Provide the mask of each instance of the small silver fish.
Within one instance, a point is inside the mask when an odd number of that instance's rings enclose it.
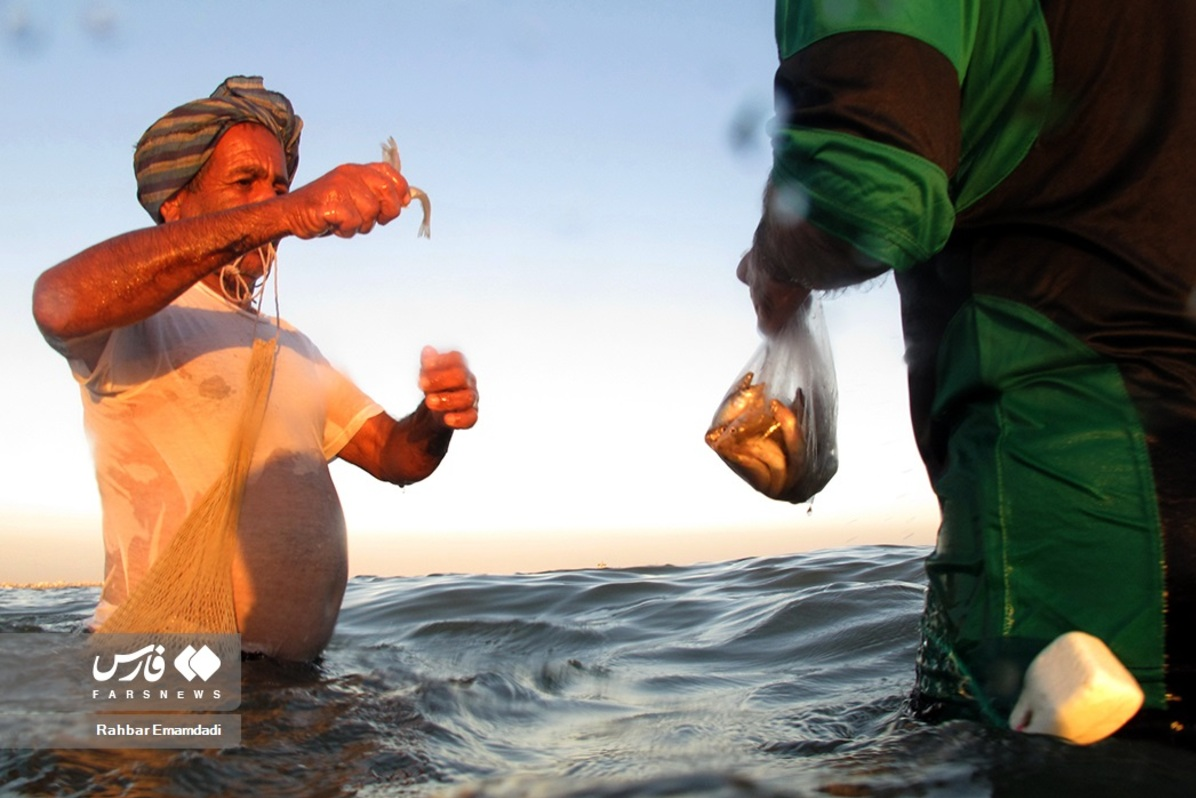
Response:
[[[424,191],[409,185],[409,189],[413,198],[421,203],[423,214],[423,220],[416,235],[430,239],[430,224],[431,210],[430,199]],[[401,163],[397,146],[394,137],[389,137],[387,142],[381,144],[384,160],[397,171],[401,172]]]

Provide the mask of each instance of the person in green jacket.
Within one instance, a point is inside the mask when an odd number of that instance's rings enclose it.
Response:
[[[1003,725],[1033,656],[1062,633],[1080,629],[1103,640],[1141,684],[1146,702],[1131,726],[1182,730],[1196,707],[1196,466],[1196,4],[1149,0],[1134,4],[1104,0],[777,0],[777,134],[761,222],[739,268],[764,330],[777,329],[810,291],[856,284],[892,270],[901,296],[914,433],[942,510],[937,546],[927,562],[929,584],[913,707],[925,717],[972,717]]]

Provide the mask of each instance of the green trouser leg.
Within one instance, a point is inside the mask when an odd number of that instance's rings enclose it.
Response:
[[[946,464],[934,483],[943,511],[937,547],[927,563],[929,587],[918,676],[919,698],[1004,724],[1029,661],[1059,634],[1079,629],[1101,638],[1142,683],[1148,708],[1164,709],[1164,580],[1162,535],[1145,435],[1117,368],[1040,314],[1018,303],[977,295],[950,322],[938,354],[934,421],[949,430]]]

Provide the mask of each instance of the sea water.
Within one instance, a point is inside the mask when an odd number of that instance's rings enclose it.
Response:
[[[509,576],[440,575],[417,578],[354,578],[349,584],[335,637],[319,663],[301,667],[262,660],[243,662],[240,748],[204,751],[0,750],[0,793],[22,795],[479,796],[1055,796],[1196,795],[1196,754],[1157,743],[1113,739],[1086,748],[962,722],[925,726],[907,715],[925,589],[922,547],[860,547],[787,556],[688,566],[582,570]],[[98,597],[96,588],[0,589],[0,632],[76,633]]]

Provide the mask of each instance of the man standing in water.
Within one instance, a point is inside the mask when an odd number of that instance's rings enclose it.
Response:
[[[1196,704],[1196,467],[1196,193],[1196,7],[1189,3],[1070,0],[989,3],[978,0],[835,3],[812,0],[777,0],[778,130],[762,219],[740,268],[764,330],[776,329],[811,290],[854,285],[892,268],[901,295],[914,432],[943,512],[937,547],[926,567],[930,578],[914,705],[927,716],[969,716],[1004,724],[1029,661],[1058,635],[1080,629],[1102,639],[1140,682],[1147,699],[1134,725],[1182,729]]]
[[[82,390],[85,426],[92,440],[104,517],[105,579],[94,623],[100,624],[135,590],[202,493],[220,476],[244,401],[249,350],[255,337],[273,335],[273,321],[260,320],[252,298],[272,264],[275,244],[289,236],[305,239],[331,234],[347,238],[394,220],[412,199],[406,179],[388,164],[343,165],[291,192],[302,124],[283,95],[264,89],[260,77],[227,79],[211,96],[176,108],[145,131],[134,156],[139,201],[157,224],[103,241],[49,269],[36,282],[33,314],[48,343],[66,357]],[[427,478],[444,458],[454,430],[472,427],[478,418],[476,382],[460,353],[423,350],[419,382],[426,397],[413,413],[396,421],[331,366],[298,330],[280,321],[279,346],[269,401],[244,495],[233,569],[234,600],[244,648],[287,659],[309,660],[322,650],[332,633],[348,575],[344,519],[326,464],[337,456],[388,482],[403,485]]]

